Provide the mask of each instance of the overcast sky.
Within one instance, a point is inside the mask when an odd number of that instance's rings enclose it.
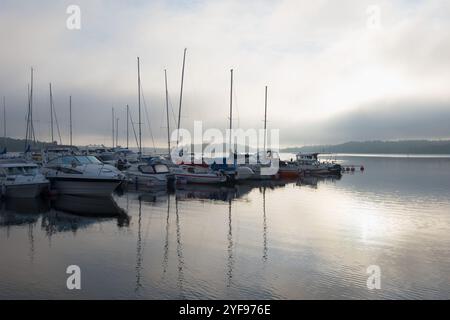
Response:
[[[160,1],[42,1],[1,0],[0,5],[0,96],[6,96],[7,127],[9,136],[24,138],[26,125],[27,93],[31,67],[35,69],[34,111],[36,134],[39,140],[50,140],[50,126],[48,82],[52,82],[56,110],[64,142],[68,142],[68,95],[73,97],[74,144],[96,143],[111,144],[111,109],[114,105],[119,119],[119,143],[125,144],[125,105],[129,104],[137,121],[137,102],[136,57],[140,56],[143,93],[155,144],[163,145],[166,139],[164,69],[168,70],[169,92],[174,114],[171,118],[171,127],[175,124],[179,94],[183,48],[187,48],[182,127],[191,128],[194,120],[203,120],[204,126],[225,129],[228,125],[229,87],[230,67],[235,70],[235,98],[234,122],[236,127],[259,128],[263,126],[264,110],[264,85],[269,86],[268,127],[280,129],[281,144],[285,146],[344,142],[350,140],[436,138],[450,138],[450,1],[444,0],[378,0],[303,1],[299,0],[269,1],[184,1],[180,0]],[[77,4],[81,10],[81,30],[69,30],[66,26],[67,6]],[[143,136],[146,147],[153,144],[146,122]],[[379,21],[375,18],[379,7]],[[148,118],[143,110],[143,120]]]

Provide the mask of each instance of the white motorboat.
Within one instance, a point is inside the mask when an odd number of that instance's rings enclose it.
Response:
[[[162,163],[149,163],[145,162],[143,163],[132,164],[126,171],[126,175],[129,182],[138,186],[153,187],[163,186],[167,186],[169,179],[174,176],[170,171],[167,165]]]
[[[227,176],[220,172],[211,170],[208,166],[202,165],[184,165],[186,164],[176,167],[172,167],[171,172],[175,174],[175,178],[177,183],[187,183],[208,184],[212,184],[223,183],[227,181]]]
[[[236,171],[235,176],[235,180],[245,180],[253,178],[255,176],[255,172],[250,166],[246,165],[237,165],[235,171]]]
[[[52,187],[62,194],[96,196],[106,196],[111,194],[124,180],[124,175],[116,168],[110,165],[104,164],[93,156],[65,155],[51,160],[45,164],[42,170],[46,177],[50,180]]]
[[[49,186],[49,181],[39,171],[37,164],[27,162],[22,159],[9,159],[7,160],[0,160],[0,174],[1,194],[6,197],[19,198],[36,198],[44,192],[48,190]]]
[[[79,150],[78,148],[74,146],[62,145],[52,145],[54,146],[49,146],[45,149],[43,150],[42,155],[42,163],[46,163],[52,160],[53,159],[60,157],[64,155],[72,155],[79,154]]]
[[[283,179],[296,179],[302,175],[303,173],[299,166],[296,162],[288,161],[279,161],[279,165],[278,172],[279,177]]]
[[[113,149],[114,154],[117,160],[118,159],[126,160],[126,162],[131,163],[135,163],[139,162],[139,154],[131,150],[130,149],[117,147],[118,148]]]
[[[245,157],[245,162],[248,167],[252,169],[254,173],[252,177],[249,178],[252,180],[269,180],[274,179],[279,177],[278,173],[272,174],[273,168],[279,167],[279,157],[278,153],[269,150],[265,152],[263,150],[252,155],[246,154]],[[272,168],[275,163],[276,167]],[[270,172],[271,174],[267,174]]]
[[[318,158],[319,153],[298,153],[296,156],[296,163],[301,171],[311,174],[341,174],[341,165],[334,163],[328,163],[319,161]]]

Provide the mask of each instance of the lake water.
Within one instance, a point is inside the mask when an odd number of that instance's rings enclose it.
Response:
[[[50,203],[46,201],[3,201],[0,213],[0,299],[184,299],[450,299],[450,158],[372,157],[341,156],[337,158],[345,164],[363,164],[366,171],[345,174],[339,179],[306,178],[298,181],[250,183],[229,187],[186,186],[171,192],[130,192],[114,195],[113,200],[63,197]],[[66,269],[70,264],[81,267],[81,290],[68,290]],[[381,274],[381,290],[369,290],[366,283],[369,276],[366,269],[372,265],[380,266]],[[123,211],[127,215],[119,218],[100,218],[80,216],[70,213],[99,214]]]

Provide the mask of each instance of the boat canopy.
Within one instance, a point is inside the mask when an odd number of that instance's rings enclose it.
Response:
[[[169,168],[164,164],[155,164],[153,165],[147,164],[143,165],[141,165],[138,167],[139,171],[145,174],[154,174],[165,173],[169,173]]]
[[[1,159],[0,162],[0,167],[37,167],[37,164],[29,162],[28,163],[25,159],[17,158],[14,158],[10,159]]]
[[[298,153],[296,156],[297,160],[317,160],[318,158],[319,153]]]
[[[48,164],[53,165],[78,165],[97,164],[101,164],[103,163],[94,156],[78,156],[80,155],[74,156],[67,155],[65,156],[61,156],[53,159],[48,162]]]

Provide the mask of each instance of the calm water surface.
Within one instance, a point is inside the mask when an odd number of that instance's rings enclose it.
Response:
[[[122,299],[317,299],[450,299],[450,158],[346,157],[339,158],[343,163],[364,164],[365,173],[344,174],[340,179],[307,178],[299,181],[242,184],[233,188],[188,186],[171,192],[143,192],[131,191],[114,196],[114,200],[62,197],[50,203],[43,201],[3,201],[0,213],[0,298],[67,299],[105,298]],[[74,264],[80,266],[82,274],[82,289],[70,291],[66,287],[66,267]],[[381,290],[368,291],[366,268],[371,265],[381,266]],[[119,218],[99,218],[82,216],[78,214],[104,214],[122,211],[126,216]]]

